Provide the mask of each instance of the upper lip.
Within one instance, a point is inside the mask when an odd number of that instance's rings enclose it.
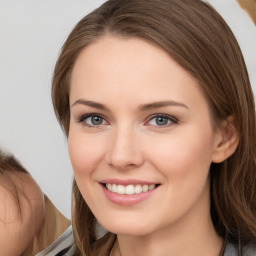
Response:
[[[160,184],[156,182],[145,181],[136,179],[124,179],[126,180],[122,179],[103,179],[105,180],[101,180],[100,183],[105,184],[115,184],[126,185],[124,186],[132,184],[135,185],[140,184],[147,185]]]

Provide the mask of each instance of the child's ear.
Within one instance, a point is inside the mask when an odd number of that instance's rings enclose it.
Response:
[[[212,158],[212,162],[215,163],[220,163],[222,162],[232,155],[235,151],[238,145],[239,141],[239,137],[238,132],[234,124],[234,120],[233,116],[229,116],[226,120],[221,121],[216,131],[216,135],[215,146],[213,150]]]

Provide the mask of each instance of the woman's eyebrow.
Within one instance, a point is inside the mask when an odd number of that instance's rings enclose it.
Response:
[[[156,102],[145,104],[140,105],[138,109],[142,112],[145,111],[157,108],[165,107],[170,106],[174,106],[183,107],[187,109],[190,109],[184,104],[179,102],[173,101],[159,101],[161,102]],[[102,110],[109,111],[109,108],[103,104],[96,102],[83,99],[78,99],[73,103],[71,107],[78,105],[83,105],[88,106]]]
[[[172,101],[165,101],[155,102],[147,104],[140,105],[139,108],[139,109],[141,112],[157,108],[165,107],[170,106],[174,106],[183,107],[189,110],[188,106],[185,105],[185,104],[178,102],[174,101],[170,100]]]
[[[109,109],[103,104],[92,101],[87,100],[83,99],[79,99],[75,101],[71,106],[72,107],[78,105],[83,105],[88,106],[102,110],[109,111]]]

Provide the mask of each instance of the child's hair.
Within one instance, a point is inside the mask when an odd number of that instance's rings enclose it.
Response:
[[[18,172],[26,174],[28,174],[27,170],[25,169],[13,155],[4,153],[3,151],[0,151],[0,186],[3,186],[11,195],[12,196],[17,207],[17,213],[19,217],[22,217],[22,211],[21,207],[20,198],[21,194],[13,179],[13,175]]]
[[[212,164],[210,172],[211,182],[211,210],[212,218],[216,231],[223,237],[237,243],[238,238],[241,242],[256,241],[256,179],[255,160],[256,138],[255,108],[253,95],[243,57],[238,44],[231,30],[223,19],[210,5],[199,0],[109,0],[100,7],[82,19],[75,27],[65,42],[55,68],[52,86],[52,100],[57,117],[67,136],[69,132],[69,123],[70,119],[69,100],[70,80],[75,61],[83,48],[106,35],[124,38],[141,38],[162,48],[178,63],[198,81],[211,108],[212,117],[216,124],[231,115],[235,118],[235,126],[239,135],[240,141],[236,151],[231,157],[219,164]],[[96,238],[95,229],[96,220],[79,191],[75,181],[73,187],[73,225],[77,250],[77,254],[91,255],[91,249]]]

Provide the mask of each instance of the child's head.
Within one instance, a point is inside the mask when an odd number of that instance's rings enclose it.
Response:
[[[4,153],[0,150],[0,199],[1,203],[0,208],[0,230],[1,252],[4,255],[28,255],[35,237],[41,229],[45,216],[45,210],[44,197],[39,187],[27,171],[18,161],[14,156]]]

